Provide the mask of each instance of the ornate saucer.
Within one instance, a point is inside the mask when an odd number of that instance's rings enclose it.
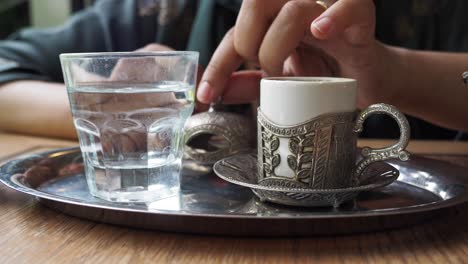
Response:
[[[397,179],[399,175],[399,171],[392,166],[384,162],[377,162],[369,166],[362,174],[359,186],[339,189],[314,189],[283,187],[284,186],[295,186],[292,180],[290,184],[283,184],[277,187],[265,186],[258,184],[257,176],[258,172],[257,165],[257,158],[256,154],[251,153],[249,154],[239,154],[228,157],[216,162],[213,168],[217,176],[231,183],[250,188],[253,192],[261,201],[265,201],[292,206],[312,207],[329,206],[338,207],[344,202],[354,199],[360,192],[373,190],[388,185]]]

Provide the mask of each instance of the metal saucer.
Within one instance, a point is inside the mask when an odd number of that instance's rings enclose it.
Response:
[[[321,189],[291,188],[280,186],[265,186],[258,183],[258,175],[257,158],[256,154],[251,153],[249,154],[239,154],[228,157],[221,160],[216,163],[213,168],[217,176],[231,183],[250,188],[257,197],[263,202],[267,201],[279,204],[292,206],[311,207],[329,206],[338,207],[343,203],[354,199],[360,192],[373,190],[388,185],[397,179],[399,175],[399,171],[389,164],[382,162],[377,162],[364,171],[362,175],[358,186],[338,189]]]

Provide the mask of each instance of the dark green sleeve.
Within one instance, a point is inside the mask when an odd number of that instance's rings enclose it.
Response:
[[[130,0],[105,0],[97,2],[94,6],[76,14],[64,25],[56,28],[40,29],[27,29],[19,31],[8,39],[0,42],[0,83],[23,79],[58,81],[63,81],[59,58],[59,53],[80,52],[129,51],[139,48],[154,39],[154,29],[150,29],[150,36],[141,34],[141,29],[149,30],[142,26],[143,20],[153,18],[142,18],[136,15],[136,1]]]

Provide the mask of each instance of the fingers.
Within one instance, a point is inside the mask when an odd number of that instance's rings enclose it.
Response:
[[[214,101],[222,94],[231,75],[241,64],[245,60],[259,60],[262,68],[271,75],[280,75],[284,61],[299,43],[305,32],[307,32],[310,24],[315,17],[319,15],[323,8],[308,0],[287,1],[283,0],[272,1],[268,0],[245,0],[243,4],[235,29],[229,32],[218,47],[204,73],[197,95],[199,101],[203,103],[210,103]],[[269,25],[274,18],[273,25]]]
[[[263,75],[262,71],[240,71],[234,73],[229,80],[225,88],[223,96],[223,103],[228,104],[238,104],[249,103],[259,98],[259,87],[260,81]]]
[[[373,38],[375,23],[374,5],[372,0],[341,0],[337,2],[324,12],[323,8],[314,1],[304,0],[287,1],[283,0],[272,1],[262,0],[244,0],[234,31],[230,31],[223,40],[213,56],[206,70],[197,94],[199,101],[203,103],[210,103],[214,101],[221,95],[229,90],[229,94],[224,95],[226,103],[231,96],[232,101],[248,99],[253,93],[248,93],[245,97],[239,96],[235,100],[234,92],[240,94],[240,91],[234,91],[232,87],[242,87],[234,84],[241,81],[234,75],[232,85],[228,81],[234,71],[241,65],[242,61],[258,61],[262,69],[270,76],[280,75],[283,73],[285,60],[290,57],[309,32],[317,39],[330,39],[342,33],[353,44],[359,45]],[[224,87],[229,84],[231,88]]]
[[[209,105],[208,104],[204,104],[200,102],[199,102],[196,97],[195,100],[194,113],[203,112],[207,111],[209,109]],[[198,91],[200,82],[201,82],[202,76],[204,71],[203,67],[199,65],[198,68],[197,72],[197,76],[196,91]]]
[[[264,70],[271,76],[281,75],[282,74],[284,61],[290,56],[299,45],[308,31],[311,22],[323,12],[323,7],[320,6],[313,1],[305,0],[288,1],[280,11],[268,30],[264,38],[259,51],[259,61],[262,68]]]
[[[218,97],[223,94],[224,88],[232,73],[238,69],[243,60],[237,52],[234,46],[234,38],[233,29],[231,29],[225,36],[213,55],[210,62],[204,72],[197,94],[198,100],[202,103],[208,104],[217,100]]]
[[[375,25],[375,7],[372,0],[339,0],[319,16],[311,25],[310,30],[314,37],[321,39],[329,39],[346,32],[347,37],[350,42],[358,44],[363,41],[367,41],[368,39],[373,37]]]
[[[288,2],[287,0],[244,0],[239,13],[236,23],[236,27],[234,40],[234,44],[237,51],[242,57],[248,61],[258,61],[258,52],[264,36],[268,30],[271,23],[281,9],[284,4]]]
[[[244,60],[251,60],[256,61],[258,56],[258,51],[264,36],[267,31],[270,24],[273,19],[287,0],[244,0],[236,24],[236,30],[232,29],[226,35],[214,54],[203,76],[197,95],[198,100],[203,103],[210,103],[216,101],[219,96],[223,94],[225,87],[233,72],[238,69],[241,64]]]

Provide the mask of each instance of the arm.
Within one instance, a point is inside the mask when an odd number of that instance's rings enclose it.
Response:
[[[5,62],[0,69],[0,131],[66,138],[76,138],[72,122],[65,86],[59,83],[52,83],[62,81],[60,65],[58,55],[62,52],[89,50],[105,50],[104,43],[104,33],[101,26],[85,29],[91,23],[98,24],[98,17],[93,9],[89,9],[72,18],[68,23],[58,28],[48,29],[28,29],[20,31],[5,41],[0,41],[0,57]],[[91,41],[95,36],[98,41]]]
[[[388,69],[391,74],[386,75],[388,85],[384,85],[382,88],[394,91],[394,96],[390,97],[392,103],[408,114],[421,118],[438,125],[457,130],[468,131],[468,121],[467,117],[468,109],[468,88],[465,87],[462,80],[461,74],[468,69],[468,54],[441,52],[419,51],[410,50],[392,47],[388,47],[388,52],[391,59],[388,61],[393,61],[392,70]],[[387,66],[392,65],[390,62]]]
[[[0,130],[44,136],[48,136],[68,138],[76,138],[72,123],[65,86],[61,83],[63,79],[59,59],[59,53],[76,52],[118,51],[133,50],[144,45],[134,29],[137,23],[135,1],[110,1],[106,0],[99,2],[94,6],[75,15],[64,25],[56,28],[44,29],[28,29],[20,31],[4,41],[0,41]],[[125,42],[118,39],[125,37]]]
[[[41,81],[35,81],[21,80],[8,83],[0,86],[0,130],[11,132],[32,134],[34,135],[76,139],[77,136],[73,124],[66,88],[64,84]],[[166,46],[157,44],[150,44],[136,51],[164,51],[173,50]],[[127,65],[124,63],[117,65],[115,71],[125,71],[129,73],[141,74],[138,70],[130,69],[131,65]],[[144,103],[145,99],[139,98],[128,103]],[[150,100],[152,105],[158,102],[158,99],[162,99],[161,94],[158,97]]]
[[[71,116],[66,90],[63,84],[54,83],[39,81],[16,81],[4,85],[0,87],[0,130],[11,132],[33,134],[33,135],[75,139],[76,135]]]

